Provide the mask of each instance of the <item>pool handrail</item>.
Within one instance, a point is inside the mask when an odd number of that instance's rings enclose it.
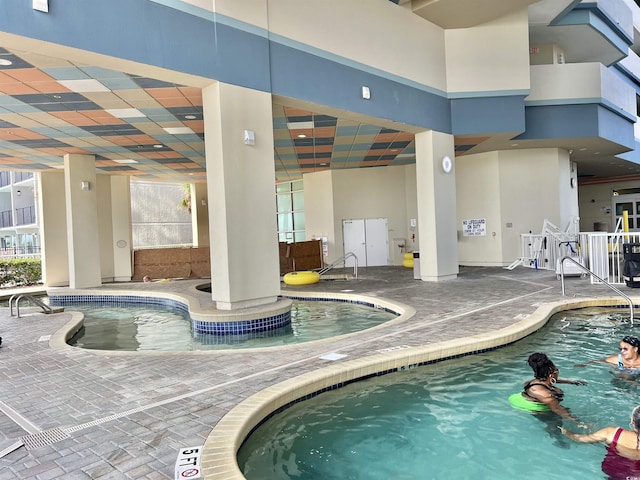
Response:
[[[562,291],[562,296],[567,295],[565,294],[564,271],[564,261],[569,260],[572,262],[587,274],[595,278],[611,289],[616,293],[621,296],[629,303],[630,311],[630,319],[632,326],[634,323],[634,306],[633,302],[630,297],[608,282],[597,275],[585,266],[580,263],[570,256],[566,256],[561,259],[560,264],[560,275]]]
[[[353,258],[354,260],[353,272],[354,278],[357,278],[358,263],[358,259],[356,255],[352,252],[347,252],[346,254],[335,261],[329,265],[324,267],[317,272],[321,275],[326,273],[338,265],[344,262],[346,265],[346,260],[349,258]]]

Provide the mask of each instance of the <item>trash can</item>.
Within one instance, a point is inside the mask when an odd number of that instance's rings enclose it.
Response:
[[[625,243],[623,246],[623,257],[624,261],[623,268],[623,278],[627,286],[632,288],[636,288],[640,287],[640,243]]]
[[[413,269],[414,279],[418,279],[419,281],[421,278],[420,271],[420,267],[419,252],[414,250],[413,255]]]

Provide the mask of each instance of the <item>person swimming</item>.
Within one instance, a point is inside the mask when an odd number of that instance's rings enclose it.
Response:
[[[524,383],[522,395],[526,400],[546,405],[554,412],[564,418],[570,419],[579,424],[581,423],[577,418],[573,416],[569,410],[560,404],[564,397],[564,392],[555,385],[558,384],[586,385],[585,381],[577,380],[563,379],[559,378],[559,370],[546,354],[542,353],[534,353],[528,357],[528,364],[532,368],[535,378]]]
[[[617,366],[618,369],[622,371],[635,371],[640,372],[640,339],[632,336],[626,336],[619,342],[619,353],[610,356],[603,359],[599,359],[580,364],[576,364],[575,367],[582,367],[596,363],[606,363]]]
[[[623,480],[640,479],[640,406],[636,406],[631,413],[630,425],[632,429],[628,430],[618,426],[609,426],[592,433],[581,434],[559,427],[563,435],[577,442],[584,443],[606,443],[607,451],[602,463],[602,471],[608,475],[608,480]]]

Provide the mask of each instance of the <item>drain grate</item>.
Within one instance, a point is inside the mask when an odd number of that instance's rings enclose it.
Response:
[[[50,445],[57,442],[70,438],[68,434],[59,428],[55,428],[25,436],[20,438],[27,450],[30,450]]]

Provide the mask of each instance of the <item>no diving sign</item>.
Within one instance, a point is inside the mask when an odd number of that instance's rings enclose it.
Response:
[[[180,449],[175,466],[175,480],[191,479],[189,480],[203,479],[200,466],[202,446],[190,447]]]

